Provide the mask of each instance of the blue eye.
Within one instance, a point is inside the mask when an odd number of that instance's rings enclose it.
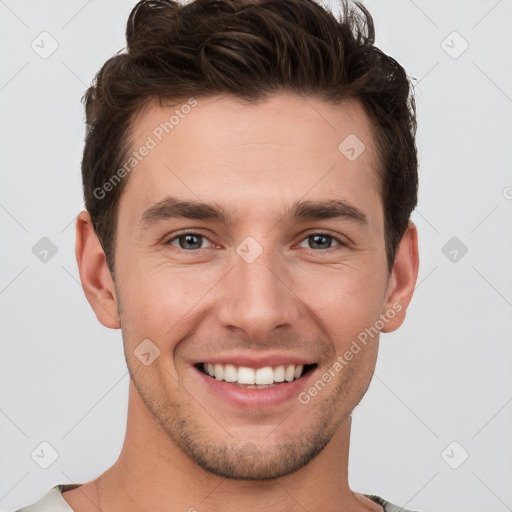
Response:
[[[180,249],[189,250],[197,250],[202,249],[201,245],[203,240],[209,240],[203,235],[198,233],[192,232],[185,232],[187,233],[182,233],[174,237],[166,243],[172,246],[174,241],[178,241]]]
[[[206,236],[200,233],[188,231],[180,233],[167,241],[166,244],[188,252],[204,249],[203,243],[206,239],[211,246],[213,245]],[[302,247],[319,252],[325,252],[325,251],[333,248],[333,240],[337,246],[345,245],[341,240],[327,233],[318,232],[309,235],[303,239],[301,243],[307,242],[310,247]],[[178,245],[174,244],[178,241]]]
[[[332,248],[332,241],[336,241],[337,245],[343,245],[341,241],[331,235],[324,233],[315,233],[308,236],[303,240],[308,242],[314,246],[309,248],[315,249],[328,249]]]

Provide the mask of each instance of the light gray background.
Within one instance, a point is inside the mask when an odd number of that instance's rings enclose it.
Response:
[[[357,491],[379,494],[400,505],[428,512],[500,512],[512,509],[512,374],[511,370],[512,292],[512,178],[511,169],[512,113],[512,1],[481,1],[374,0],[365,2],[376,22],[377,45],[397,59],[417,81],[418,143],[420,162],[420,200],[413,218],[419,229],[421,263],[417,289],[402,329],[381,337],[380,356],[370,390],[354,413],[349,483]],[[133,1],[52,1],[0,0],[0,41],[1,175],[0,202],[1,243],[0,288],[0,511],[9,511],[34,501],[57,483],[86,482],[107,469],[117,459],[125,433],[128,379],[119,331],[109,331],[97,322],[82,292],[74,256],[74,218],[82,206],[80,164],[84,133],[82,94],[104,61],[124,46],[124,27]],[[33,40],[41,47],[42,31],[47,31],[60,46],[45,60],[30,47]],[[44,264],[31,250],[42,237],[48,237],[59,251]],[[39,467],[45,457],[30,456],[46,440],[60,455],[47,470]],[[442,249],[452,237],[457,237],[456,246]],[[42,447],[48,462],[52,450]],[[469,250],[462,256],[461,243]]]

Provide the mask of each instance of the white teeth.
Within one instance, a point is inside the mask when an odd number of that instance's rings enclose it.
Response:
[[[304,370],[304,365],[279,365],[275,367],[268,366],[256,369],[240,366],[238,368],[231,364],[224,365],[219,363],[214,364],[206,363],[203,366],[204,372],[217,380],[223,380],[230,383],[241,384],[247,387],[252,387],[256,388],[259,386],[264,387],[273,386],[275,383],[290,382],[301,377]]]
[[[288,382],[290,382],[294,380],[295,368],[295,366],[293,365],[288,365],[285,370],[285,380]]]
[[[224,380],[227,382],[236,382],[238,377],[238,373],[235,367],[236,366],[234,366],[230,364],[226,364],[224,368]]]
[[[274,373],[271,367],[264,367],[257,370],[255,376],[255,384],[272,384],[274,381]]]
[[[238,379],[237,379],[239,384],[255,384],[255,373],[253,369],[251,368],[243,367],[239,367],[238,372]]]
[[[285,378],[285,370],[284,365],[279,365],[281,366],[277,366],[274,370],[274,382],[284,382]]]
[[[215,378],[218,380],[223,380],[224,378],[224,369],[223,365],[219,364],[215,364]]]

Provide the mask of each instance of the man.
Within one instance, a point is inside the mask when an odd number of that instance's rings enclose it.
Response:
[[[127,52],[113,57],[103,67],[85,97],[88,129],[82,166],[86,210],[77,217],[76,255],[83,289],[99,321],[108,328],[121,329],[130,379],[127,433],[118,462],[90,483],[57,485],[38,502],[22,511],[260,511],[405,511],[381,497],[353,492],[347,482],[351,413],[368,388],[375,367],[380,333],[393,331],[403,323],[418,274],[417,232],[409,219],[417,199],[417,166],[414,104],[404,69],[374,46],[373,20],[364,7],[344,5],[340,20],[313,0],[197,0],[186,5],[157,0],[137,3],[127,24]]]

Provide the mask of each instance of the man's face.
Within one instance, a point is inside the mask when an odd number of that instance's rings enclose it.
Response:
[[[156,144],[131,173],[119,204],[115,268],[116,290],[128,369],[141,398],[172,441],[204,469],[229,478],[276,478],[301,468],[326,446],[367,390],[377,357],[378,335],[368,342],[342,369],[333,366],[367,328],[374,326],[387,307],[389,276],[386,263],[383,212],[376,167],[377,159],[367,117],[357,103],[350,102],[338,107],[292,95],[278,95],[252,107],[225,96],[202,99],[167,133],[154,130],[181,106],[164,109],[154,105],[137,118],[134,129],[133,150],[142,147],[150,135]],[[173,218],[170,198],[220,208],[227,218]],[[226,378],[282,380],[282,372],[292,365],[309,369],[302,377],[259,388],[219,379],[221,371]],[[335,204],[345,206],[337,217],[323,218],[302,207],[293,216],[288,213],[299,202]],[[153,356],[152,347],[157,346],[161,354],[145,366],[133,352],[141,345]],[[307,392],[330,369],[332,379],[314,393]],[[204,373],[205,363],[217,368],[217,378]],[[337,147],[350,135],[341,151]]]

